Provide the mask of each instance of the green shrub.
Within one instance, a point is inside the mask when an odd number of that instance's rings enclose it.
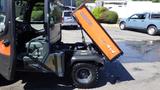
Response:
[[[107,11],[109,10],[104,7],[95,7],[97,8],[93,9],[92,13],[97,20],[99,20],[102,15],[102,13]]]
[[[118,14],[116,12],[112,11],[110,11],[104,7],[95,7],[97,8],[93,9],[92,13],[97,20],[98,22],[103,23],[113,24],[117,23],[118,19]]]
[[[76,4],[77,7],[81,5],[84,1],[85,0],[75,0]]]
[[[32,11],[32,13],[31,17],[32,21],[43,21],[43,17],[44,19],[43,15],[44,17],[43,12],[43,11]]]
[[[112,11],[107,11],[103,12],[99,20],[97,21],[100,21],[102,23],[115,24],[117,23],[118,19],[118,14],[116,12]]]

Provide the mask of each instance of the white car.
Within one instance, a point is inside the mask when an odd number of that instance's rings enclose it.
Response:
[[[72,15],[72,11],[70,10],[64,10],[62,13],[62,22],[61,26],[62,28],[67,27],[73,28],[73,27],[77,28],[79,26],[77,22],[75,20]]]

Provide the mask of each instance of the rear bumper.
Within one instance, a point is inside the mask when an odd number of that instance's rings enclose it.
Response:
[[[80,26],[76,23],[62,23],[61,26]]]

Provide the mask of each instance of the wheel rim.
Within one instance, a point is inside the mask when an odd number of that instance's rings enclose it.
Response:
[[[125,28],[125,24],[123,23],[121,23],[120,26],[121,29],[124,29]]]
[[[148,33],[152,35],[155,34],[155,30],[156,32],[155,28],[149,28]]]
[[[83,84],[86,84],[90,82],[92,78],[93,75],[92,74],[90,70],[86,68],[82,68],[82,69],[77,70],[76,75],[77,81]]]

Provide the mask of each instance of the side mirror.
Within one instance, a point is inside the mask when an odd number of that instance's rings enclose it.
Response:
[[[130,16],[128,19],[127,17],[127,21],[130,21]]]

